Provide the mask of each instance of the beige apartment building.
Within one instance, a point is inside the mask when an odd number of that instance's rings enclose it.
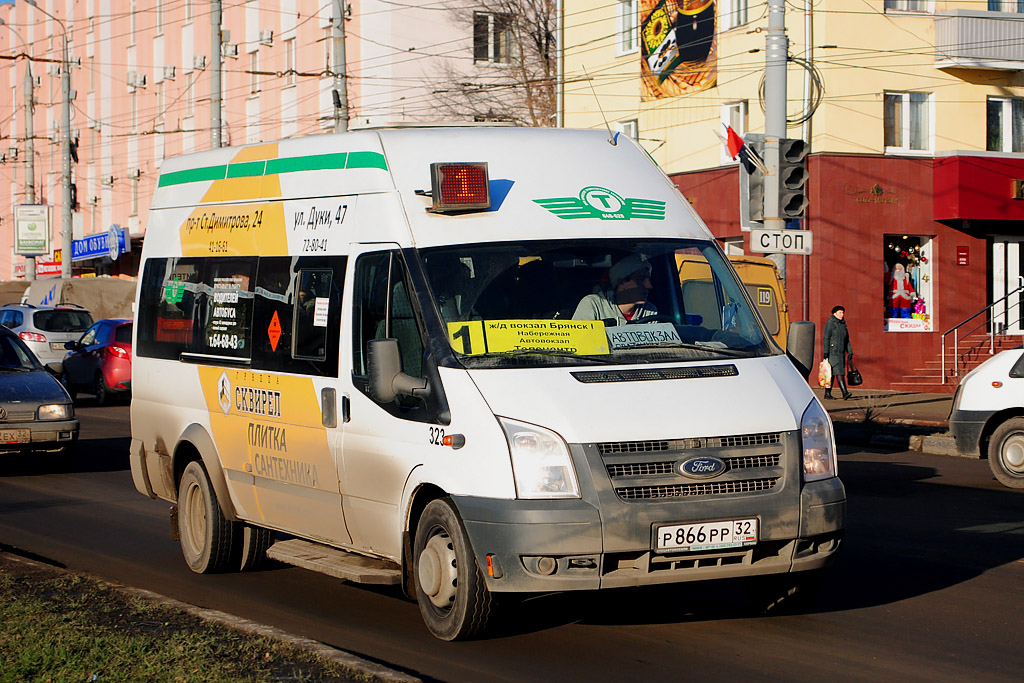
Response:
[[[991,329],[1019,336],[1023,331],[1024,218],[1024,3],[1020,0],[942,1],[910,0],[799,0],[785,3],[789,50],[786,135],[809,143],[807,196],[810,203],[796,227],[813,232],[813,254],[784,258],[791,318],[814,320],[820,329],[834,305],[845,305],[855,353],[867,387],[951,391],[956,379],[947,361],[944,385],[939,357],[943,334],[982,309],[980,333]],[[729,124],[740,134],[764,132],[763,84],[768,5],[750,0],[616,0],[600,2],[564,1],[563,119],[565,127],[612,127],[637,139],[680,188],[728,251],[754,253],[740,221],[739,172],[718,137]],[[893,279],[903,285],[905,272],[913,289],[913,307],[893,306]]]
[[[416,123],[517,118],[500,105],[515,54],[510,48],[508,20],[476,3],[448,0],[426,3],[401,3],[373,0],[352,3],[339,0],[242,0],[218,3],[193,0],[38,0],[38,8],[22,1],[0,5],[0,151],[0,281],[24,277],[24,258],[14,253],[14,206],[29,203],[28,158],[32,147],[34,200],[50,215],[50,250],[36,259],[40,278],[61,273],[53,251],[61,248],[62,202],[62,50],[67,39],[72,96],[70,133],[78,160],[72,163],[74,251],[90,255],[73,263],[75,276],[102,273],[135,276],[147,209],[164,158],[211,148],[213,138],[213,76],[218,56],[212,46],[214,5],[221,4],[221,63],[220,144],[235,145],[332,132],[345,115],[340,103],[340,73],[345,74],[350,129]],[[85,249],[87,238],[107,234],[113,225],[126,230],[133,250],[112,262],[104,253]],[[34,76],[31,145],[26,141],[26,69]],[[344,68],[336,50],[340,43],[333,19],[345,5]],[[468,97],[488,85],[488,97]],[[480,101],[488,106],[482,110],[472,109]]]

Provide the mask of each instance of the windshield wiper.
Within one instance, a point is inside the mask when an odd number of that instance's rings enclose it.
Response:
[[[584,355],[549,349],[515,349],[503,352],[495,352],[486,354],[486,357],[493,358],[507,357],[527,355],[537,355],[553,357],[568,358],[579,360],[592,360],[597,363],[610,364],[618,364],[622,361],[613,360],[609,355]]]
[[[32,368],[21,366],[12,366],[0,365],[0,371],[24,372],[28,372],[32,370]]]
[[[661,342],[657,344],[629,347],[621,347],[617,350],[639,351],[650,349],[683,348],[718,354],[723,356],[732,357],[752,357],[751,352],[734,349],[723,346],[714,346],[708,344],[670,341],[672,342]]]

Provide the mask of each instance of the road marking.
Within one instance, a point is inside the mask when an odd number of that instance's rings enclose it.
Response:
[[[984,533],[999,533],[1024,534],[1024,522],[1004,522],[985,525],[980,525],[958,529],[958,531],[964,531]]]

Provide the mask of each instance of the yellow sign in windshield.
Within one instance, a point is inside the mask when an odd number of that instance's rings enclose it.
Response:
[[[450,322],[448,328],[450,343],[455,350],[466,355],[481,355],[487,353],[505,353],[520,350],[550,351],[580,355],[600,355],[609,353],[609,346],[603,321],[557,320],[528,320],[501,320]]]

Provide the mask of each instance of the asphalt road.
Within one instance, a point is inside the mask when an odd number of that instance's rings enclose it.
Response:
[[[537,597],[504,612],[491,639],[468,643],[441,643],[427,634],[415,604],[402,599],[397,591],[359,587],[297,568],[278,568],[254,573],[201,576],[190,573],[169,533],[168,503],[146,499],[135,491],[128,468],[128,406],[95,407],[87,395],[78,402],[83,434],[70,472],[56,472],[19,458],[0,463],[0,543],[104,578],[252,619],[312,638],[427,679],[451,681],[651,680],[783,678],[791,680],[1020,680],[1024,659],[1024,494],[997,485],[984,462],[918,454],[843,450],[840,472],[850,497],[848,538],[825,583],[822,599],[811,613],[793,616],[752,616],[735,583]]]

